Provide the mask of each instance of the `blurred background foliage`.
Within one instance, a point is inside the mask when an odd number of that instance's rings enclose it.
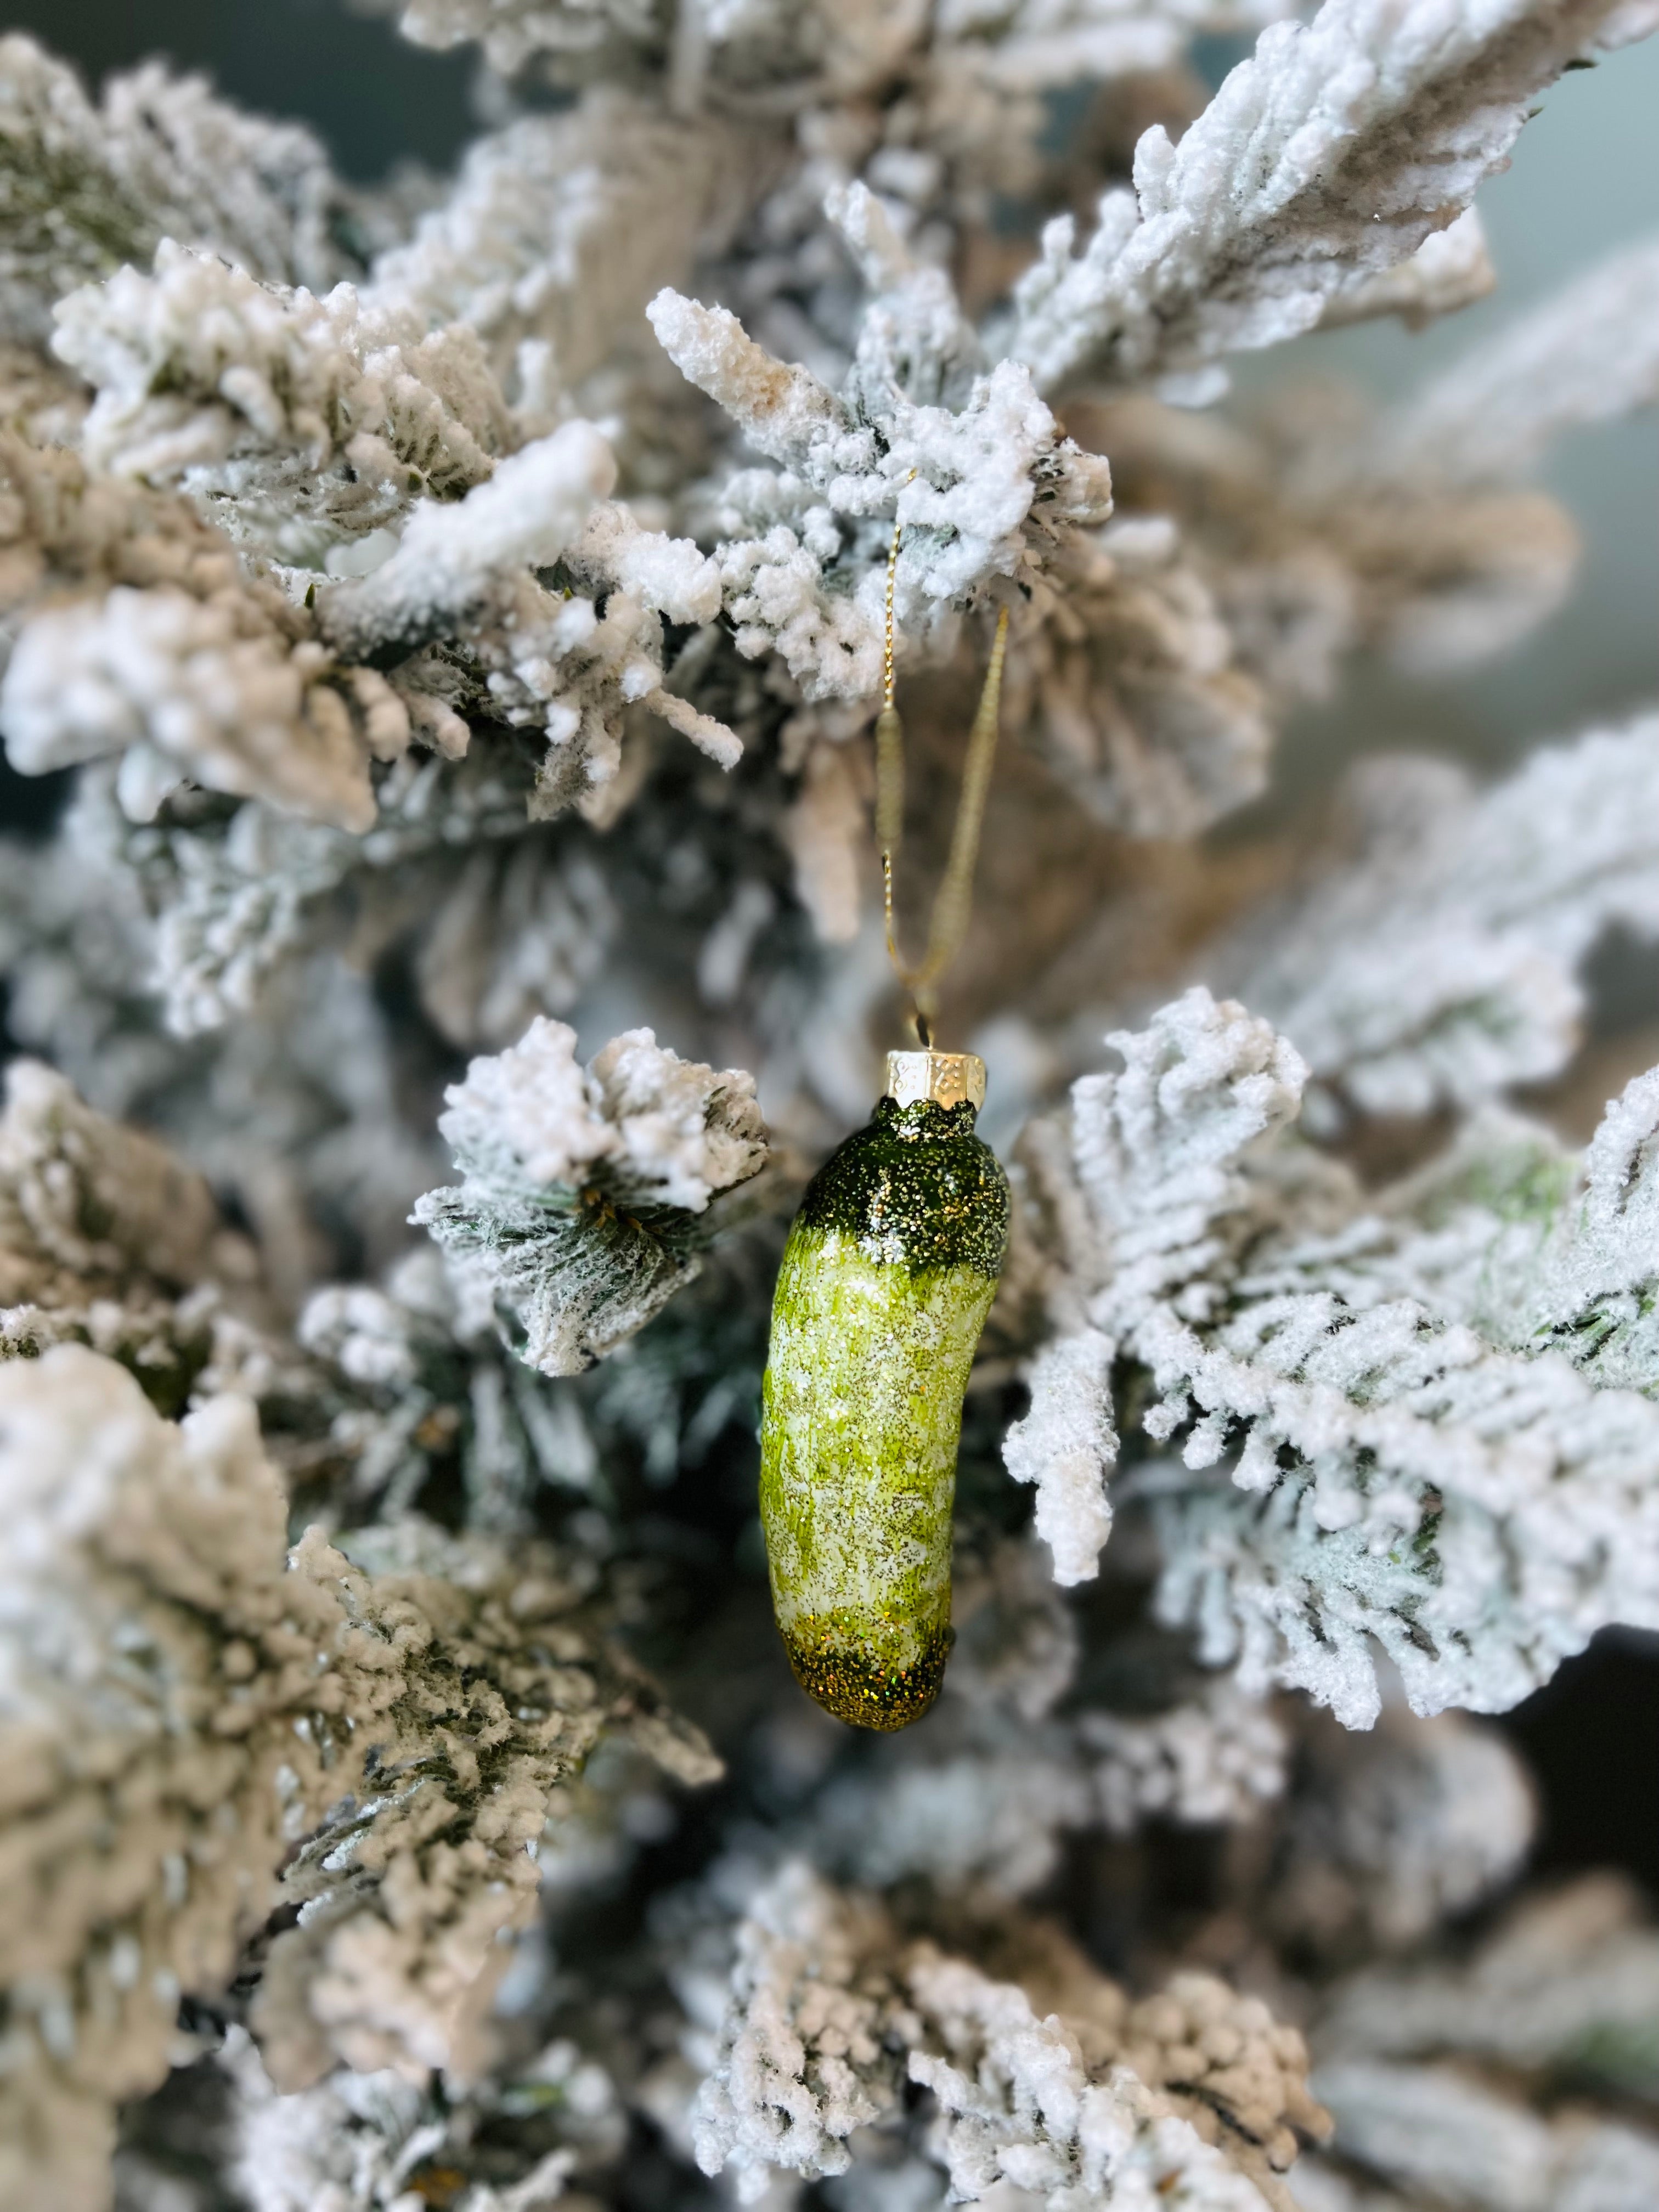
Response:
[[[1559,440],[1544,466],[1541,482],[1574,515],[1585,544],[1575,593],[1517,652],[1462,676],[1412,684],[1372,666],[1358,668],[1330,705],[1303,714],[1289,732],[1277,781],[1291,787],[1327,781],[1353,752],[1405,741],[1497,768],[1547,739],[1650,699],[1659,684],[1659,416],[1650,413]],[[1659,229],[1659,41],[1647,41],[1560,79],[1521,137],[1510,170],[1485,185],[1478,200],[1499,284],[1487,300],[1413,334],[1393,319],[1316,336],[1249,362],[1242,387],[1317,373],[1358,383],[1386,403],[1443,368],[1613,249]]]

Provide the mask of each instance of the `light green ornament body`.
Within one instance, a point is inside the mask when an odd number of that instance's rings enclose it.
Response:
[[[776,1289],[763,1395],[761,1499],[775,1613],[798,1680],[825,1709],[855,1725],[892,1730],[921,1716],[938,1693],[950,1644],[951,1520],[963,1400],[975,1346],[994,1297],[1006,1247],[1010,1197],[1000,1164],[973,1132],[984,1071],[971,1056],[927,1053],[891,1055],[889,1090],[870,1125],[846,1142],[811,1182],[789,1237]]]

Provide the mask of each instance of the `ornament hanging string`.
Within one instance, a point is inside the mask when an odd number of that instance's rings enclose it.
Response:
[[[875,729],[877,763],[876,831],[882,858],[887,952],[896,974],[912,1000],[916,1032],[923,1046],[931,1046],[939,984],[960,951],[970,923],[974,881],[990,778],[999,733],[1000,693],[1009,617],[1006,606],[1000,610],[986,679],[969,735],[957,815],[946,868],[934,898],[926,950],[918,964],[905,963],[896,943],[894,902],[894,860],[902,842],[904,794],[903,731],[895,702],[895,588],[902,525],[896,521],[887,565],[882,708]]]

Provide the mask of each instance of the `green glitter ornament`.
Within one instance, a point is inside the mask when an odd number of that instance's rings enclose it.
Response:
[[[950,1645],[951,1523],[957,1457],[965,1384],[1006,1255],[1010,1198],[1002,1167],[974,1129],[984,1091],[984,1065],[974,1055],[925,1051],[890,1054],[888,1089],[868,1126],[842,1144],[810,1184],[787,1241],[775,1294],[763,1397],[760,1501],[776,1618],[798,1681],[824,1709],[854,1725],[890,1731],[920,1717],[938,1694]]]

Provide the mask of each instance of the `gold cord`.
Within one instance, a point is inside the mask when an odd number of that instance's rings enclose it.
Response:
[[[894,706],[895,682],[895,598],[896,568],[903,526],[896,518],[888,558],[886,579],[883,688],[884,711],[891,711]],[[905,486],[914,480],[916,472],[913,468],[904,480]]]
[[[877,781],[876,830],[882,857],[886,946],[895,973],[912,1000],[915,1024],[923,1046],[930,1045],[939,982],[962,948],[971,920],[973,885],[990,777],[1000,728],[1000,702],[1009,618],[1006,606],[1000,609],[987,677],[969,737],[963,781],[947,866],[934,900],[926,953],[915,968],[905,963],[897,946],[894,908],[894,859],[902,837],[904,787],[902,725],[895,704],[894,611],[896,577],[902,526],[896,521],[887,565],[882,707],[876,726]]]

